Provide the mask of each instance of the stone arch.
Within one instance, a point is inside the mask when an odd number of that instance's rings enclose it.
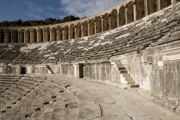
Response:
[[[144,3],[145,5],[144,0],[135,0],[136,8],[136,20],[138,20],[144,17],[145,17],[145,8]]]
[[[128,3],[127,6],[127,23],[130,23],[134,21],[133,7],[133,2],[132,1]]]
[[[56,41],[56,28],[53,27],[51,30],[51,42]]]
[[[26,43],[30,43],[30,30],[25,30],[25,38],[24,42]]]
[[[84,21],[83,26],[83,36],[88,36],[88,22],[86,21]]]
[[[157,11],[157,0],[147,0],[148,10],[148,15],[149,15]]]
[[[37,33],[37,42],[43,42],[43,32],[42,28],[38,28]]]
[[[31,29],[30,32],[30,37],[31,35],[30,40],[30,42],[33,43],[37,42],[37,31],[35,29]]]
[[[113,11],[112,9],[111,16],[111,29],[117,28],[117,10],[115,8]]]
[[[4,43],[4,34],[3,30],[0,30],[0,43]]]
[[[4,43],[11,43],[11,34],[10,30],[5,30],[4,33]]]
[[[57,37],[56,35],[58,41],[59,40],[63,40],[62,36],[63,38],[62,33],[62,28],[63,27],[59,26],[57,28]]]
[[[74,39],[75,37],[75,28],[74,24],[71,24],[70,27],[70,39]]]
[[[46,42],[50,42],[50,29],[48,28],[44,28],[44,39],[43,37],[44,40],[42,41]]]
[[[162,9],[170,5],[171,5],[171,0],[161,0],[161,4],[160,2],[161,6],[161,10]]]
[[[69,38],[69,27],[66,25],[64,28],[64,40],[68,40]]]
[[[76,38],[82,37],[81,36],[81,23],[78,23],[76,26]]]
[[[101,31],[102,20],[100,19],[103,19],[99,16],[97,17],[96,18],[96,33],[100,33]]]
[[[119,10],[119,25],[121,26],[125,25],[125,7],[123,5]]]
[[[16,30],[12,30],[11,38],[13,43],[18,43],[18,31]]]
[[[89,24],[89,34],[91,35],[95,34],[94,25],[94,19],[91,19],[89,22],[90,26]]]
[[[18,42],[20,43],[24,43],[24,30],[23,29],[19,31],[18,32]]]
[[[103,15],[103,31],[105,31],[109,30],[109,14],[107,13]]]

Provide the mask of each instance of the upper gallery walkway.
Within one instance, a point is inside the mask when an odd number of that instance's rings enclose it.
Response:
[[[71,78],[56,76],[46,76],[48,80],[60,84],[70,91],[71,92],[77,97],[79,105],[79,120],[178,120],[180,119],[180,115],[163,108],[149,99],[148,97],[144,97],[130,91],[130,89],[124,89],[121,87],[114,86],[106,84],[90,81],[82,79]]]

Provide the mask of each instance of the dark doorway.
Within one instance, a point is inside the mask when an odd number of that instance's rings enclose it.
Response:
[[[26,68],[25,67],[21,67],[21,74],[26,74]]]
[[[84,64],[79,64],[79,78],[84,78]]]

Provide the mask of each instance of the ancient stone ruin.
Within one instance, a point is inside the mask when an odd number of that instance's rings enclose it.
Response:
[[[19,27],[0,27],[0,120],[27,120],[25,119],[35,120],[114,120],[180,120],[180,25],[180,0],[126,0],[118,5],[102,13],[83,19],[71,22],[59,24],[43,26]]]

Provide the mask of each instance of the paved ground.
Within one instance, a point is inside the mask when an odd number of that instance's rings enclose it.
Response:
[[[72,92],[77,97],[79,104],[79,120],[180,120],[180,115],[177,114],[173,112],[167,110],[159,106],[150,100],[147,99],[141,96],[135,94],[127,90],[123,89],[113,86],[101,83],[90,81],[84,80],[80,80],[73,78],[68,78],[53,76],[47,76],[49,80],[56,82],[63,85],[64,86]]]

